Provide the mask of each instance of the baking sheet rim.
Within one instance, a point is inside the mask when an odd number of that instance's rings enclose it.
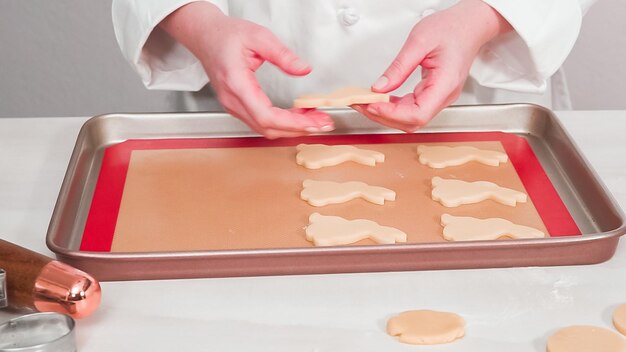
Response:
[[[620,236],[626,234],[626,223],[623,212],[617,205],[616,201],[577,147],[575,143],[552,112],[548,109],[530,104],[502,104],[483,107],[497,109],[506,109],[529,108],[547,115],[566,136],[571,148],[581,157],[584,165],[601,187],[620,220],[620,226],[609,231],[585,234],[579,236],[553,237],[538,239],[532,239],[485,241],[403,244],[389,245],[370,245],[327,247],[305,247],[262,249],[206,250],[179,252],[165,252],[121,253],[78,251],[57,244],[54,237],[62,206],[71,179],[77,168],[77,160],[85,150],[84,142],[88,139],[89,128],[107,118],[127,117],[131,115],[137,117],[145,115],[166,117],[204,115],[208,113],[160,114],[111,114],[96,116],[86,122],[81,129],[57,200],[46,238],[47,246],[61,258],[83,261],[88,265],[90,260],[130,260],[135,261],[164,258],[199,259],[277,255],[311,254],[322,255],[331,253],[378,253],[385,251],[391,254],[395,252],[429,252],[444,249],[464,250],[475,249],[530,248],[544,248],[548,246],[577,245],[616,238],[615,245],[609,250],[613,253]],[[483,131],[504,132],[517,134],[534,135],[529,128],[495,129],[477,129],[461,130],[464,132]],[[448,110],[480,109],[484,106],[460,106],[445,109]],[[423,130],[423,132],[460,132],[453,129],[443,129],[435,127],[431,130]],[[368,130],[364,133],[395,133],[382,130]],[[246,135],[233,135],[227,133],[219,137],[245,137]],[[115,144],[116,140],[110,140],[103,146]],[[228,115],[216,112],[215,117],[223,117]],[[155,136],[144,136],[146,140]]]
[[[311,247],[263,248],[257,248],[230,250],[198,250],[169,252],[165,251],[155,252],[107,252],[85,251],[75,251],[59,246],[53,242],[49,242],[49,247],[54,248],[53,252],[70,256],[89,258],[112,258],[127,259],[150,258],[187,257],[191,258],[209,255],[214,256],[264,255],[271,254],[281,255],[288,254],[303,254],[343,252],[370,252],[384,250],[389,252],[420,251],[431,251],[452,248],[457,250],[464,249],[492,247],[529,247],[544,246],[546,242],[554,244],[579,244],[583,242],[593,242],[614,237],[620,237],[626,233],[626,223],[618,228],[606,232],[573,236],[551,237],[536,239],[511,239],[444,242],[416,243],[406,244],[364,245],[342,246]]]

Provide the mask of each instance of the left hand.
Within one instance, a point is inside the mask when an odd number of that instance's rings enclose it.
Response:
[[[305,76],[311,71],[311,67],[301,59],[266,28],[252,22],[237,18],[227,16],[214,4],[204,1],[195,1],[182,6],[168,16],[160,23],[160,27],[190,50],[202,64],[218,99],[226,112],[239,119],[252,129],[270,139],[301,136],[319,132],[326,132],[333,129],[333,122],[327,113],[313,109],[281,109],[274,106],[257,81],[255,72],[266,61],[292,76]]]
[[[414,26],[401,50],[386,71],[371,87],[374,92],[387,93],[400,87],[419,65],[422,70],[422,79],[412,92],[401,97],[392,96],[389,103],[378,103],[351,106],[370,119],[387,126],[409,132],[413,132],[430,121],[437,113],[452,103],[459,97],[473,61],[482,45],[501,33],[511,30],[511,26],[490,6],[479,0],[462,0],[454,6],[426,17]]]

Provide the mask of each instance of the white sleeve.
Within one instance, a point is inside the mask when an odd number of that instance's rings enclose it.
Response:
[[[558,70],[569,54],[578,36],[583,16],[595,0],[482,0],[502,15],[513,27],[514,31],[498,37],[482,47],[470,70],[470,74],[481,86],[532,93],[542,93],[546,88],[546,81]]]
[[[193,54],[182,45],[157,26],[162,20],[177,9],[187,4],[199,0],[112,0],[112,18],[116,38],[124,56],[141,78],[145,86],[149,89],[180,90],[197,91],[207,84],[208,78],[201,64]],[[211,0],[217,6],[226,14],[228,13],[228,5],[227,0]]]

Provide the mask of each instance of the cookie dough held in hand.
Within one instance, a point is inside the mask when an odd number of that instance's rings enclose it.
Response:
[[[370,88],[354,87],[346,87],[327,94],[316,94],[304,95],[295,99],[293,104],[294,108],[307,108],[348,106],[355,104],[366,104],[378,102],[389,102],[389,95],[381,93],[372,92]]]

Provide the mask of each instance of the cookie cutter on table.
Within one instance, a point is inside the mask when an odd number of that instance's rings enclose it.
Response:
[[[0,309],[4,308],[8,306],[7,294],[6,283],[6,272],[2,269],[0,269]]]
[[[70,317],[66,315],[58,313],[34,313],[11,319],[4,323],[0,324],[0,352],[71,352],[76,351],[74,330],[75,324],[74,320]]]
[[[303,274],[475,268],[588,264],[602,262],[612,257],[620,237],[626,232],[624,214],[551,110],[528,104],[461,106],[447,108],[417,134],[492,132],[510,134],[526,140],[583,235],[534,239],[435,243],[412,243],[397,245],[371,245],[338,247],[286,248],[148,252],[143,253],[80,251],[80,245],[106,148],[128,140],[226,139],[234,141],[255,136],[245,125],[225,113],[145,114],[113,114],[94,117],[85,123],[78,136],[47,234],[47,244],[60,260],[91,273],[100,280],[118,280]],[[352,135],[370,136],[379,140],[399,135],[398,131],[383,128],[350,109],[328,110],[335,122],[336,130],[322,137],[340,139]]]

